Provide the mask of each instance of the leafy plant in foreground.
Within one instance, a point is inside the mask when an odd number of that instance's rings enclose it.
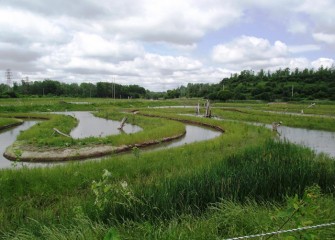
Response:
[[[126,208],[130,208],[134,203],[139,201],[135,196],[131,188],[126,181],[122,181],[114,183],[112,179],[112,174],[108,170],[104,169],[104,171],[102,175],[102,179],[99,181],[93,181],[91,187],[92,190],[95,196],[95,200],[94,204],[99,210],[103,211],[107,208],[112,207],[116,205],[121,205]]]

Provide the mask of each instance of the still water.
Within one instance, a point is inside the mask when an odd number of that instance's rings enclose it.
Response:
[[[79,120],[78,126],[71,131],[70,135],[74,138],[82,138],[92,136],[103,136],[117,134],[121,132],[116,128],[120,126],[120,122],[116,121],[107,120],[93,116],[90,112],[66,112],[56,114],[65,114],[73,116]],[[180,146],[194,142],[208,140],[218,136],[222,133],[210,128],[186,124],[186,134],[181,138],[168,143],[164,143],[146,148],[146,151],[150,151],[174,147]],[[18,127],[7,131],[0,134],[1,149],[0,150],[2,154],[5,151],[6,147],[12,144],[15,140],[17,135],[22,131],[27,129],[36,123],[36,121],[29,121]],[[125,124],[124,129],[125,133],[133,133],[142,130],[140,127],[128,124]],[[49,166],[55,164],[65,164],[63,163],[20,163],[18,167],[25,166]],[[14,163],[4,158],[1,153],[0,160],[0,168],[11,167]],[[10,138],[7,137],[8,131],[11,136]]]
[[[5,151],[5,149],[9,146],[15,141],[17,136],[20,132],[25,130],[31,127],[37,123],[39,122],[37,121],[24,121],[24,123],[14,128],[3,130],[5,131],[0,131],[0,168],[4,168],[12,166],[13,162],[12,162],[8,160],[2,155]]]
[[[120,123],[119,121],[109,120],[103,118],[95,117],[92,113],[88,112],[64,112],[56,114],[64,114],[72,116],[79,120],[79,124],[71,131],[70,136],[74,138],[98,137],[103,137],[111,135],[115,135],[119,134],[123,132],[127,134],[131,133],[135,133],[143,129],[138,126],[126,123],[123,128],[123,130],[119,130]]]
[[[280,139],[285,140],[308,147],[319,153],[325,153],[334,158],[335,156],[335,132],[322,131],[288,127],[285,126],[281,126],[277,129],[280,135]],[[117,121],[112,121],[94,117],[90,112],[69,112],[67,113],[61,113],[72,115],[79,119],[79,125],[71,132],[71,136],[75,138],[82,138],[90,136],[103,136],[120,133],[117,128],[121,123]],[[208,140],[219,136],[221,133],[215,130],[208,128],[191,125],[186,125],[186,133],[184,137],[174,141],[147,148],[146,151],[156,150],[180,146],[194,142]],[[38,121],[27,121],[22,125],[17,127],[0,133],[0,152],[3,153],[6,147],[13,143],[20,132],[34,125]],[[10,167],[12,162],[4,158],[1,153],[0,160],[0,168]],[[133,125],[126,125],[124,128],[126,133],[139,131],[142,129]],[[270,125],[256,124],[271,128],[273,127]],[[32,165],[40,166],[43,164],[29,164]],[[106,130],[109,133],[105,133]]]
[[[322,131],[316,130],[311,130],[299,128],[295,128],[289,127],[281,126],[277,128],[280,135],[280,139],[284,140],[285,139],[290,142],[308,147],[315,151],[317,153],[325,153],[332,157],[335,157],[335,132]],[[272,129],[272,126],[267,126]]]

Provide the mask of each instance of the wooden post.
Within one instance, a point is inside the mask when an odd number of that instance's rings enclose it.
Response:
[[[120,127],[118,129],[122,130],[126,121],[127,121],[127,117],[124,117],[121,122]]]
[[[200,113],[200,103],[198,101],[198,104],[196,108],[196,115],[199,115]]]
[[[210,118],[211,116],[210,104],[209,100],[207,100],[206,105],[206,110],[205,117]]]

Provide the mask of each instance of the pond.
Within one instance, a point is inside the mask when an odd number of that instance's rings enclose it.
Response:
[[[96,117],[90,112],[59,112],[56,114],[63,114],[70,115],[78,119],[80,124],[71,131],[70,136],[74,138],[99,137],[104,137],[110,135],[115,135],[119,134],[123,132],[127,134],[131,133],[135,133],[142,130],[142,128],[138,126],[126,123],[123,128],[123,130],[119,130],[118,128],[120,125],[120,121],[109,120],[107,119]]]

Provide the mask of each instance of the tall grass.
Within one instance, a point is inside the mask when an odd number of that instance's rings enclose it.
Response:
[[[131,215],[130,218],[142,218],[144,213],[146,219],[154,220],[158,217],[165,219],[184,213],[190,213],[195,214],[201,212],[208,207],[208,204],[216,202],[223,198],[242,202],[248,199],[254,199],[258,201],[282,201],[287,195],[290,196],[296,194],[302,195],[306,187],[317,184],[321,187],[324,192],[335,192],[335,162],[330,160],[323,156],[317,156],[307,149],[287,143],[280,143],[272,141],[268,141],[262,146],[249,148],[242,152],[215,161],[215,163],[198,169],[194,169],[191,173],[166,177],[151,183],[140,184],[135,187],[136,196],[141,199],[145,204],[136,205],[131,209],[122,209],[123,205],[111,210],[113,216],[123,215],[121,216]],[[207,158],[202,161],[213,161]]]
[[[0,170],[0,194],[3,200],[0,204],[0,228],[9,230],[21,225],[26,225],[26,215],[41,222],[46,223],[57,221],[68,223],[73,216],[73,207],[82,205],[87,214],[96,219],[97,209],[93,206],[94,198],[90,188],[92,181],[100,178],[103,169],[108,169],[113,175],[115,181],[125,180],[132,185],[138,186],[162,181],[165,177],[182,175],[212,164],[216,161],[220,161],[221,156],[230,154],[238,148],[244,149],[244,145],[258,144],[261,136],[266,136],[270,131],[250,126],[243,128],[234,123],[225,123],[224,125],[231,129],[229,132],[214,140],[202,143],[197,143],[170,150],[148,153],[140,152],[139,159],[132,154],[110,157],[100,161],[89,161],[82,163],[69,163],[64,166],[57,166],[50,168],[46,168],[10,170]],[[247,138],[242,138],[242,131],[247,131]],[[210,156],[209,161],[205,159]]]
[[[302,195],[307,186],[319,184],[324,193],[334,193],[335,171],[335,162],[326,157],[315,155],[307,149],[287,143],[268,141],[260,147],[249,147],[235,154],[218,156],[217,152],[206,159],[198,159],[205,162],[190,169],[188,162],[183,166],[182,161],[190,161],[197,156],[197,150],[192,148],[194,153],[189,156],[180,154],[185,150],[177,149],[170,154],[166,152],[145,154],[139,158],[140,164],[134,164],[134,156],[126,155],[118,159],[119,163],[110,160],[95,164],[94,169],[92,164],[77,165],[52,169],[41,169],[12,172],[5,171],[1,179],[1,191],[3,198],[1,205],[1,229],[8,234],[9,229],[22,228],[34,236],[35,228],[39,232],[46,229],[59,234],[82,227],[76,226],[77,206],[93,221],[103,221],[102,230],[95,234],[99,235],[106,230],[106,225],[117,226],[121,234],[136,236],[141,233],[149,234],[151,240],[163,237],[174,239],[188,232],[187,224],[203,237],[207,234],[223,236],[248,233],[256,233],[260,230],[271,231],[282,224],[278,221],[272,224],[267,213],[278,207],[271,207],[284,202],[287,196]],[[109,205],[101,211],[94,206],[94,197],[90,191],[92,179],[99,180],[103,168],[108,167],[113,176],[111,184],[115,184],[122,180],[127,180],[136,198],[140,200],[127,204],[121,202]],[[329,210],[327,215],[317,210],[320,215],[314,217],[320,222],[332,220],[333,212]],[[335,209],[335,201],[331,197],[324,201],[330,209]],[[179,163],[179,167],[169,170],[159,165]],[[209,210],[213,203],[224,201],[214,212]],[[38,225],[26,218],[38,219]],[[164,153],[163,162],[156,157]],[[129,223],[133,223],[134,230],[129,231]],[[55,224],[60,224],[57,231]],[[211,220],[213,216],[218,222]],[[183,159],[177,160],[177,155]],[[165,163],[169,158],[171,163]],[[179,228],[177,223],[183,223]],[[186,220],[183,216],[189,216]]]

